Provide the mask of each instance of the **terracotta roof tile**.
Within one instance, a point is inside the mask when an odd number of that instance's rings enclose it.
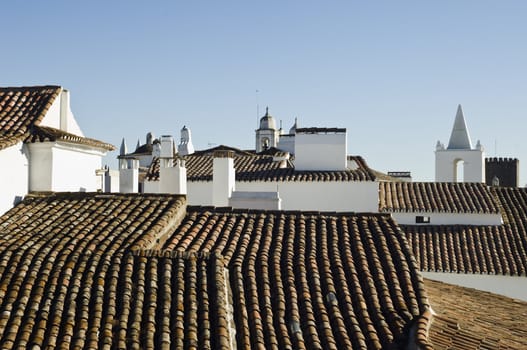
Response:
[[[99,148],[110,151],[116,149],[112,145],[96,140],[75,135],[49,127],[38,126],[55,100],[62,90],[61,86],[34,86],[32,87],[8,87],[0,88],[0,150],[15,144],[23,138],[26,142],[47,141],[54,141],[59,140],[70,143],[82,144]]]
[[[0,150],[13,146],[20,142],[21,142],[26,138],[26,134],[0,134]]]
[[[504,224],[496,226],[460,225],[427,225],[423,226],[401,225],[421,270],[428,271],[460,272],[467,273],[485,273],[526,276],[527,269],[527,188],[513,188],[493,187],[491,191],[498,201],[498,207],[502,207],[502,214],[504,218]]]
[[[209,208],[189,207],[186,217],[162,247],[166,250],[201,251],[213,251],[223,256],[225,264],[229,269],[238,347],[243,348],[263,347],[324,348],[382,348],[402,343],[408,335],[405,330],[410,321],[424,313],[428,305],[421,278],[415,273],[416,267],[405,240],[389,216],[372,214],[348,214],[244,211],[224,212]]]
[[[409,329],[412,323],[417,322],[416,338],[421,341],[423,319],[429,310],[424,285],[404,236],[390,216],[385,214],[347,214],[218,209],[198,207],[185,208],[183,196],[66,193],[31,195],[0,218],[0,348],[24,348],[65,347],[92,349],[107,348],[237,348],[397,348],[413,337]]]
[[[430,328],[430,339],[435,349],[527,349],[527,302],[517,300],[475,289],[467,288],[425,279],[425,284],[432,307],[436,314]]]
[[[379,210],[382,212],[412,212],[416,211],[435,212],[468,213],[499,213],[499,204],[497,200],[489,187],[481,183],[447,183],[425,182],[379,182]]]
[[[83,137],[62,131],[54,128],[41,126],[33,126],[32,129],[32,133],[26,138],[26,142],[35,143],[35,142],[56,141],[60,141],[77,144],[86,145],[98,148],[109,151],[115,150],[115,147],[112,145],[104,142],[89,138]]]
[[[45,115],[51,105],[62,89],[58,86],[35,86],[33,87],[8,87],[0,88],[0,130],[5,133],[17,133],[22,134],[26,133],[31,125],[35,125],[39,123]]]
[[[349,159],[355,162],[358,168],[339,171],[296,171],[291,161],[286,159],[278,160],[274,159],[281,154],[268,154],[264,153],[258,154],[229,148],[228,150],[234,150],[234,165],[236,173],[236,180],[249,182],[252,181],[374,181],[376,178],[375,174],[368,166],[363,158],[359,156],[350,156]],[[188,181],[212,181],[213,165],[213,152],[207,151],[201,151],[184,157],[187,170],[187,177]],[[152,181],[157,181],[159,178],[159,159],[155,157],[148,171],[146,179]]]

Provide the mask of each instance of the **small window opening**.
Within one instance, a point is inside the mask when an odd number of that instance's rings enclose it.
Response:
[[[416,218],[415,222],[418,223],[430,223],[430,217],[428,216],[416,216]]]

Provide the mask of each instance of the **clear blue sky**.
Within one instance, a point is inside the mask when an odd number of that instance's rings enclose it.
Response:
[[[119,145],[124,136],[130,149],[151,130],[155,135],[172,134],[178,139],[183,124],[191,128],[195,147],[202,150],[212,143],[253,149],[257,99],[262,115],[266,105],[287,130],[298,116],[300,126],[347,127],[349,153],[363,156],[371,167],[381,171],[410,170],[415,180],[434,180],[434,152],[437,139],[447,144],[458,104],[462,103],[473,143],[480,139],[489,156],[518,157],[521,165],[521,185],[527,184],[527,146],[525,140],[527,126],[527,1],[217,1],[11,1],[3,4],[1,11],[0,86],[59,84],[70,90],[73,111],[86,135]],[[106,160],[114,167],[116,151]]]

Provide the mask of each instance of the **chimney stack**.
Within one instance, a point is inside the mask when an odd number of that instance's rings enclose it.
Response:
[[[124,193],[137,193],[139,186],[139,160],[135,159],[129,159],[123,158],[119,160],[119,192]]]
[[[235,187],[234,151],[230,151],[218,150],[213,153],[213,184],[212,205],[219,207],[229,205],[229,200]]]
[[[174,142],[172,136],[166,135],[161,137],[160,146],[159,193],[182,194],[187,194],[186,168],[183,159],[178,158],[174,159]]]

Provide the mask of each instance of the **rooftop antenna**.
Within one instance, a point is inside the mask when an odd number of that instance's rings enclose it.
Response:
[[[495,155],[497,158],[497,139],[495,139]]]
[[[260,90],[256,89],[256,126],[258,129],[259,125],[259,102],[258,95],[259,91]]]

